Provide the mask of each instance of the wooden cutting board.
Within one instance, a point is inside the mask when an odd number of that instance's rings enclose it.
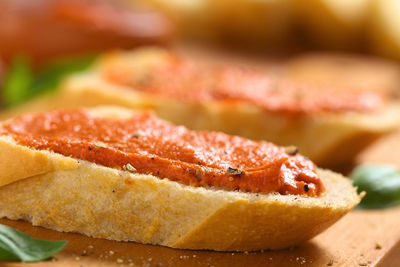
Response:
[[[325,232],[308,242],[296,248],[289,250],[242,253],[226,253],[206,251],[193,251],[172,249],[158,246],[144,245],[133,243],[119,242],[90,238],[79,234],[61,233],[39,227],[32,227],[29,223],[2,219],[0,223],[6,224],[28,233],[35,237],[58,240],[62,239],[70,241],[68,246],[52,260],[44,262],[29,264],[28,267],[39,266],[59,267],[76,266],[188,266],[321,266],[371,266],[400,266],[400,208],[381,211],[355,211],[351,213]],[[21,263],[0,263],[1,266],[28,266]]]

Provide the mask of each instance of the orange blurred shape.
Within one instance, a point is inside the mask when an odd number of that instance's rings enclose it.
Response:
[[[128,48],[148,44],[166,44],[171,37],[172,26],[169,20],[160,13],[138,6],[134,8],[125,4],[121,1],[89,0],[0,0],[0,56],[8,61],[16,54],[22,53],[30,55],[36,62],[53,58],[57,56],[99,51],[106,49],[119,48]]]

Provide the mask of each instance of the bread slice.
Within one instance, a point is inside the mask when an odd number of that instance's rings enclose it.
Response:
[[[0,171],[0,216],[15,220],[20,219],[29,221],[33,224],[60,231],[82,233],[92,237],[123,241],[133,241],[149,244],[157,244],[175,248],[196,249],[208,249],[220,251],[233,251],[287,248],[309,239],[321,232],[343,216],[359,203],[360,198],[350,181],[338,174],[320,168],[318,172],[326,188],[326,194],[319,197],[309,197],[298,195],[283,195],[276,193],[250,193],[184,185],[167,179],[161,179],[152,175],[123,171],[60,155],[52,152],[35,150],[18,144],[8,136],[0,136]],[[122,118],[132,115],[132,111],[126,109],[111,107],[103,107],[88,110],[99,117]]]
[[[46,96],[16,109],[2,114],[3,118],[26,112],[38,110],[50,110],[56,108],[68,108],[84,106],[88,107],[100,105],[117,105],[134,109],[153,109],[159,117],[177,124],[183,125],[194,130],[206,130],[221,131],[229,134],[241,136],[255,140],[266,140],[281,145],[297,145],[302,154],[308,157],[320,166],[334,168],[351,163],[355,156],[365,147],[376,139],[398,127],[400,120],[400,106],[396,103],[389,102],[387,106],[380,109],[366,112],[324,112],[326,113],[292,115],[284,112],[272,112],[245,102],[219,101],[196,103],[185,102],[167,97],[148,94],[127,86],[117,84],[105,79],[102,74],[103,70],[113,64],[121,72],[134,70],[139,75],[146,72],[148,66],[158,64],[170,55],[168,51],[155,48],[149,48],[128,52],[123,52],[106,55],[98,61],[97,65],[88,72],[74,76],[67,80],[55,94]]]

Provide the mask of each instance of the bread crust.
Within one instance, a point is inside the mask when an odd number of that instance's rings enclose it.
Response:
[[[60,231],[82,233],[93,237],[124,241],[133,241],[149,244],[157,244],[175,248],[198,249],[209,249],[221,251],[235,251],[286,248],[307,240],[324,230],[344,215],[360,202],[360,198],[350,181],[339,175],[325,170],[317,170],[327,189],[326,194],[320,197],[307,197],[295,195],[263,194],[250,193],[189,186],[150,175],[121,171],[85,161],[74,159],[50,152],[32,150],[17,144],[8,138],[0,137],[0,145],[9,143],[9,148],[14,154],[14,160],[21,159],[21,164],[26,164],[26,172],[17,179],[13,171],[4,167],[7,163],[0,160],[0,165],[3,170],[1,177],[14,177],[13,182],[0,187],[0,217],[28,220],[33,224]],[[101,116],[119,117],[127,115],[130,111],[117,108],[103,108],[90,111]],[[33,161],[29,164],[31,153],[39,153],[44,157],[44,161]],[[56,162],[57,168],[42,168],[51,162]],[[75,162],[68,168],[60,168],[64,162]],[[32,172],[39,169],[39,174]]]
[[[1,186],[29,177],[44,173],[62,170],[74,169],[78,168],[78,164],[77,160],[59,155],[53,154],[50,157],[50,153],[46,151],[36,151],[23,146],[18,145],[10,138],[2,136],[0,139],[0,174],[0,186]]]

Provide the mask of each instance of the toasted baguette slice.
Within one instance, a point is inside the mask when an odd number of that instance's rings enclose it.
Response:
[[[221,251],[233,251],[287,248],[311,238],[324,230],[343,216],[359,203],[360,198],[350,181],[338,174],[320,168],[318,172],[326,188],[326,193],[319,197],[309,197],[298,195],[281,195],[277,193],[250,193],[189,186],[151,175],[117,170],[85,161],[63,156],[52,152],[35,150],[19,145],[9,137],[0,136],[1,168],[0,185],[0,216],[12,219],[21,219],[29,221],[33,224],[60,231],[82,233],[92,237],[123,241],[133,241],[149,244],[157,244],[175,248],[196,249],[209,249]],[[133,113],[127,109],[104,107],[89,110],[97,116],[119,118],[128,116]]]
[[[149,48],[126,53],[122,52],[103,56],[93,69],[88,72],[74,76],[66,81],[58,92],[27,104],[21,107],[2,114],[3,118],[26,112],[38,110],[50,110],[56,108],[67,108],[84,106],[109,105],[117,105],[134,109],[153,109],[159,117],[195,130],[210,130],[219,131],[256,140],[266,140],[281,145],[295,145],[299,147],[301,153],[323,167],[335,168],[351,163],[355,156],[366,146],[381,136],[396,129],[400,121],[400,106],[396,103],[389,102],[387,106],[377,110],[362,112],[329,112],[313,114],[302,114],[293,116],[289,113],[281,112],[272,112],[245,102],[217,101],[198,103],[185,102],[169,97],[154,95],[136,90],[130,86],[120,85],[105,79],[102,74],[104,69],[112,65],[121,72],[135,70],[136,75],[141,75],[145,76],[149,66],[161,63],[170,56],[170,52],[160,49]]]

